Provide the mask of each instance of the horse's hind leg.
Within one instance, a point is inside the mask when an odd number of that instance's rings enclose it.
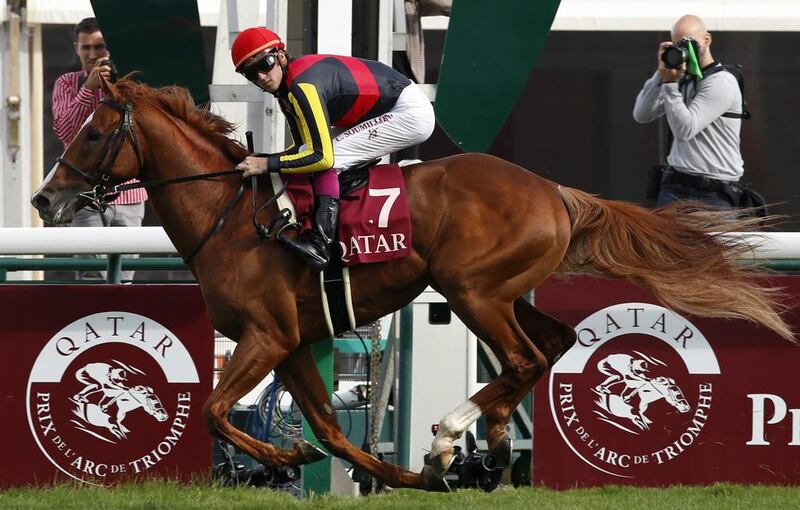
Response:
[[[544,314],[534,314],[524,306],[488,300],[473,294],[464,294],[450,299],[451,306],[466,325],[492,349],[502,368],[500,375],[467,401],[442,419],[431,449],[431,463],[440,475],[444,475],[453,459],[453,442],[460,437],[469,425],[483,414],[487,420],[487,440],[490,452],[502,459],[508,456],[508,437],[505,431],[505,426],[521,400],[555,359],[559,341],[565,345],[571,342],[568,337],[556,340],[566,333],[555,320],[550,321]],[[515,314],[517,307],[523,310],[526,326],[545,325],[547,333],[535,345],[517,321]]]
[[[518,325],[522,330],[524,334],[546,358],[548,367],[552,366],[576,341],[576,334],[572,327],[540,311],[522,298],[517,298],[513,305],[514,316]],[[489,433],[489,453],[497,459],[507,459],[510,455],[510,440],[505,432],[505,428],[514,410],[544,372],[542,370],[529,385],[520,387],[518,392],[512,395],[508,395],[508,405],[502,405],[484,413]],[[490,348],[497,354],[495,346],[490,344]]]
[[[203,412],[207,428],[211,434],[234,445],[247,454],[269,467],[290,464],[294,465],[310,463],[325,457],[325,453],[305,441],[296,443],[293,450],[279,448],[257,440],[234,427],[228,420],[227,416],[232,406],[243,396],[254,388],[289,352],[276,343],[269,345],[262,336],[249,331],[241,337],[227,366],[220,381],[212,392],[203,408]]]
[[[573,327],[546,314],[533,306],[522,298],[514,300],[514,314],[517,322],[526,335],[547,358],[551,367],[562,355],[574,345],[577,337]]]
[[[387,485],[397,488],[413,488],[429,490],[447,490],[447,486],[434,474],[427,471],[417,474],[380,460],[352,445],[341,431],[326,388],[314,363],[310,345],[304,345],[293,351],[291,355],[277,367],[277,373],[299,407],[320,442],[333,454],[359,467],[371,475],[384,481]]]

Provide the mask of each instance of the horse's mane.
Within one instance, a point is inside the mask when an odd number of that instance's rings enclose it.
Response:
[[[235,130],[235,125],[222,117],[210,111],[207,106],[203,107],[195,105],[193,98],[186,88],[174,85],[156,88],[130,80],[124,77],[115,84],[118,91],[126,98],[131,101],[145,101],[182,120],[193,127],[202,135],[217,146],[234,161],[238,162],[244,159],[248,153],[247,149],[239,142],[227,136]]]

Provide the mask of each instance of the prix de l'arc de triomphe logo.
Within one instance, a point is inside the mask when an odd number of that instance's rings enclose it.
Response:
[[[95,484],[108,484],[125,477],[138,475],[159,465],[172,454],[179,442],[197,405],[192,395],[198,391],[199,380],[197,369],[189,352],[177,336],[160,324],[146,317],[128,312],[105,312],[87,316],[73,322],[56,333],[41,350],[30,372],[27,393],[28,422],[37,445],[52,464],[72,478]]]
[[[603,473],[624,478],[635,478],[646,471],[657,469],[679,458],[695,445],[711,415],[713,378],[721,372],[714,352],[702,333],[685,318],[663,307],[645,303],[623,303],[597,311],[577,325],[578,342],[551,369],[549,384],[550,408],[558,431],[571,450],[585,463]]]

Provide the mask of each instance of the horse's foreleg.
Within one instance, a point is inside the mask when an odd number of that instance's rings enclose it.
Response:
[[[294,401],[299,407],[318,439],[331,453],[359,467],[371,475],[384,481],[387,485],[397,488],[413,488],[429,490],[447,490],[446,486],[436,477],[426,472],[418,474],[380,460],[353,446],[342,433],[337,421],[328,392],[314,362],[310,345],[303,345],[289,355],[277,368],[278,375],[290,392]]]
[[[297,442],[292,450],[282,449],[255,439],[236,428],[228,420],[228,414],[232,406],[243,396],[250,391],[282,360],[288,355],[289,351],[276,342],[268,343],[262,335],[247,332],[240,339],[220,381],[212,392],[204,406],[203,412],[207,428],[212,435],[230,443],[268,467],[290,464],[295,465],[310,463],[325,458],[326,454],[305,441]]]

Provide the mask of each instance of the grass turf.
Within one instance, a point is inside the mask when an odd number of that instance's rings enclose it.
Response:
[[[741,486],[722,484],[706,487],[673,487],[662,489],[615,487],[553,491],[539,488],[501,489],[489,494],[474,490],[464,490],[449,494],[434,494],[408,490],[399,490],[364,498],[337,496],[322,496],[298,500],[286,494],[253,488],[224,488],[200,484],[183,485],[169,482],[147,482],[142,484],[131,484],[110,488],[70,485],[39,489],[35,488],[11,489],[0,493],[0,508],[5,509],[196,509],[200,510],[269,509],[458,509],[463,510],[482,509],[501,510],[524,509],[603,509],[616,510],[681,509],[800,509],[800,487]]]

